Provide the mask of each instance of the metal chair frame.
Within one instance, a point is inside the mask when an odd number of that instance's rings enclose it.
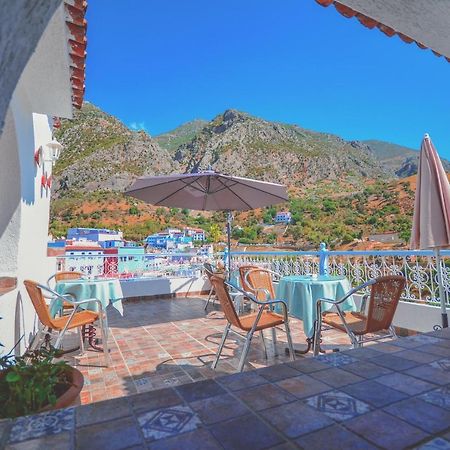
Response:
[[[272,296],[268,289],[260,287],[253,286],[253,285],[249,279],[249,275],[253,272],[264,272],[271,275],[271,280],[272,284],[276,283],[278,282],[273,280],[274,277],[279,280],[282,276],[282,275],[274,271],[268,269],[262,268],[253,268],[246,272],[244,276],[245,281],[249,287],[253,290],[256,298],[258,298],[258,292],[265,294],[266,301],[272,300]],[[274,352],[275,356],[278,356],[277,345],[277,341],[275,327],[272,330],[272,339]],[[266,355],[267,355],[263,333],[261,331],[261,336],[264,344]]]
[[[246,333],[244,347],[237,371],[242,372],[248,353],[252,339],[260,319],[263,313],[268,307],[272,309],[277,304],[281,305],[283,312],[285,330],[287,337],[291,361],[295,361],[295,355],[290,331],[287,305],[285,301],[276,299],[269,300],[264,302],[258,300],[254,294],[245,291],[231,283],[224,280],[224,284],[228,287],[237,291],[248,298],[253,302],[260,306],[256,317],[251,329]],[[241,336],[244,336],[231,328],[232,324],[228,322],[223,333],[221,341],[214,361],[211,368],[215,369],[216,368],[228,335],[230,331]],[[262,335],[264,347],[265,347],[264,337]]]
[[[375,341],[391,337],[396,339],[397,337],[394,326],[391,324],[388,329],[387,333],[380,336],[376,336],[371,338],[364,338],[364,335],[356,335],[351,329],[347,323],[344,313],[341,308],[340,305],[353,295],[373,285],[377,282],[377,279],[372,279],[348,291],[343,297],[338,300],[335,300],[327,298],[321,298],[317,300],[316,309],[317,317],[314,328],[313,355],[318,357],[320,350],[320,345],[322,326],[322,316],[323,312],[322,305],[325,303],[332,304],[335,308],[350,339],[352,344],[352,348],[362,347],[364,343]],[[367,301],[371,294],[369,293],[364,293],[361,302],[360,313],[365,313],[367,305]]]
[[[213,268],[211,264],[209,263],[203,263],[203,268],[209,280],[210,278],[210,277],[214,275]],[[212,296],[213,296],[214,292],[214,287],[211,282],[211,286],[206,304],[205,305],[204,310],[207,310],[209,304]],[[215,296],[213,299],[213,306],[215,303]]]
[[[66,301],[72,305],[73,309],[68,318],[62,330],[60,330],[55,344],[55,348],[60,348],[65,334],[71,322],[81,305],[94,302],[98,305],[98,317],[102,331],[102,341],[106,367],[109,366],[110,358],[109,359],[108,341],[108,325],[106,312],[100,300],[95,298],[78,301],[71,300],[74,296],[62,295],[45,285],[37,283],[37,287],[42,291],[52,295],[52,300],[50,306],[57,300]],[[81,332],[81,327],[78,327],[78,331],[80,340],[80,345],[81,353],[84,353],[84,338]],[[38,332],[37,336],[35,338],[36,342],[40,341],[42,335],[45,331],[45,325]],[[51,333],[52,329],[48,328],[47,332]]]

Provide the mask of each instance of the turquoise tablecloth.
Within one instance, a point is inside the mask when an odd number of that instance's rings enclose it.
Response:
[[[104,280],[86,280],[69,280],[57,283],[55,289],[60,294],[72,294],[76,299],[78,301],[95,298],[101,301],[102,304],[105,309],[111,301],[113,307],[118,310],[121,315],[123,315],[123,308],[122,301],[123,295],[121,286],[118,279]],[[55,315],[62,306],[62,301],[55,301],[51,307],[51,314]],[[81,308],[96,311],[98,310],[98,305],[93,302],[81,306]]]
[[[283,300],[287,301],[289,314],[302,320],[305,334],[310,338],[313,334],[314,323],[316,319],[316,303],[317,299],[324,297],[332,299],[338,299],[344,296],[351,288],[349,281],[345,277],[329,276],[320,276],[316,278],[309,276],[285,276],[280,279],[277,288],[277,298]],[[342,309],[346,311],[356,311],[356,306],[353,298],[350,298],[340,305]],[[331,310],[333,305],[323,304],[323,311]]]

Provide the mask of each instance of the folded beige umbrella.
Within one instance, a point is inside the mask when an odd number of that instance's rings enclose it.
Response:
[[[435,250],[443,328],[448,326],[448,322],[446,310],[446,297],[442,277],[442,266],[440,249],[450,247],[450,187],[445,170],[428,134],[426,134],[422,142],[419,161],[412,231],[410,244],[412,249],[431,249]]]

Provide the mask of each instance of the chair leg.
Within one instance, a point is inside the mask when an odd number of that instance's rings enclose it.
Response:
[[[392,324],[389,328],[389,332],[390,332],[393,338],[398,338],[398,337],[396,333],[395,328]]]
[[[260,333],[261,338],[264,350],[265,358],[266,359],[268,359],[267,348],[264,336],[263,330],[261,330]]]
[[[207,310],[207,308],[209,304],[212,294],[214,290],[214,287],[211,287],[207,301],[206,306],[205,304],[204,310]]]
[[[314,327],[313,352],[314,357],[319,355],[320,350],[321,330],[321,316],[320,316],[316,319]]]
[[[286,321],[285,324],[285,329],[287,337],[288,344],[290,355],[290,360],[293,361],[295,360],[295,353],[292,340],[290,329],[288,321]]]
[[[216,368],[221,354],[226,340],[232,324],[228,323],[223,333],[221,342],[217,351],[215,359],[211,367],[214,369]]]
[[[102,313],[101,311],[99,317],[100,321],[100,325],[102,330],[102,342],[105,361],[106,368],[107,367],[109,367],[110,360],[109,356],[108,339],[108,333],[105,319],[104,318]]]
[[[238,372],[242,372],[247,356],[250,346],[254,331],[250,331],[247,335],[245,342],[244,347],[238,368]]]
[[[273,326],[271,330],[272,334],[272,341],[274,353],[275,356],[278,356],[277,341],[276,332],[276,328],[274,327]]]
[[[85,351],[84,344],[84,338],[83,331],[83,327],[78,327],[78,331],[80,340],[80,354],[83,355]]]

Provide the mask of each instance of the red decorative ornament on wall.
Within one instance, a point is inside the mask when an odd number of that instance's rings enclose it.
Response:
[[[34,161],[37,166],[40,167],[42,156],[43,151],[42,146],[40,146],[35,150],[34,155]]]

